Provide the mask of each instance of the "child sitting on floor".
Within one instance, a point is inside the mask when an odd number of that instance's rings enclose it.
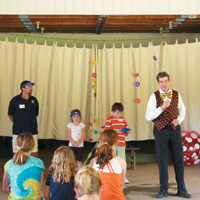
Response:
[[[100,176],[92,167],[86,166],[79,170],[75,178],[75,188],[77,200],[100,200],[102,189],[101,181]]]
[[[62,146],[55,151],[49,170],[50,172],[47,178],[45,189],[44,196],[46,200],[61,200],[66,199],[71,200],[75,200],[74,182],[74,178],[77,172],[77,166],[74,155],[70,148],[65,146]]]
[[[123,187],[126,171],[126,164],[125,160],[114,154],[115,143],[116,144],[118,140],[118,134],[112,129],[106,129],[108,130],[104,130],[100,137],[100,141],[101,147],[100,147],[96,150],[95,157],[91,162],[90,164],[100,175],[103,188],[101,199],[102,200],[106,200],[110,199],[115,200],[125,200],[125,197],[123,191]]]
[[[13,199],[17,200],[22,199],[29,199],[42,200],[43,196],[41,191],[41,187],[43,179],[44,164],[43,163],[39,158],[32,157],[31,154],[34,148],[34,140],[33,136],[29,133],[24,132],[18,135],[16,139],[16,147],[18,150],[16,154],[14,154],[13,159],[10,160],[5,164],[4,169],[5,169],[3,179],[3,191],[9,193],[9,199]]]

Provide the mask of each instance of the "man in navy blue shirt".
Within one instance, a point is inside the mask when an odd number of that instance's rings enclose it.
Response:
[[[37,117],[39,113],[39,104],[37,99],[33,96],[31,96],[33,90],[32,86],[36,84],[30,81],[23,81],[20,86],[22,93],[12,98],[9,105],[8,111],[8,115],[10,119],[13,123],[13,142],[12,140],[13,153],[17,153],[16,143],[16,139],[19,134],[24,132],[28,132],[32,134],[34,138],[35,142],[35,146],[33,152],[32,151],[32,156],[38,157],[38,134],[37,121]]]

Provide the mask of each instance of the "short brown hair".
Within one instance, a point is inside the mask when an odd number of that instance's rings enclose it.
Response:
[[[156,78],[159,83],[159,78],[168,77],[168,80],[170,80],[170,77],[168,73],[166,72],[159,72],[156,77]]]
[[[119,103],[117,102],[112,105],[112,110],[111,108],[112,112],[115,112],[117,110],[121,112],[123,112],[124,108],[122,104],[123,103]]]

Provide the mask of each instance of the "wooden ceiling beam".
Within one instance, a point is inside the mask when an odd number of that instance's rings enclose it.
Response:
[[[0,15],[0,32],[30,32],[27,28],[29,24],[22,20],[27,20],[39,33],[41,29],[37,29],[36,23],[39,21],[40,23],[40,28],[42,27],[46,28],[44,32],[49,32],[84,33],[95,33],[99,34],[103,32],[105,33],[109,32],[116,33],[124,32],[122,33],[141,32],[159,32],[161,26],[165,29],[165,28],[169,27],[169,22],[172,21],[174,26],[174,23],[178,18],[185,17],[180,15],[112,15],[108,16],[90,15],[30,15],[26,16],[12,15]],[[170,29],[170,33],[181,32],[198,32],[200,25],[200,15],[196,15],[195,18],[185,18],[182,22],[172,29]]]

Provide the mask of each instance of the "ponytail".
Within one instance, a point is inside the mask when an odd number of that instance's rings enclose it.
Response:
[[[113,157],[113,149],[107,144],[105,144],[103,145],[97,149],[95,154],[96,160],[96,164],[99,164],[99,168],[102,169],[103,169],[104,166],[109,163],[109,162]]]
[[[16,140],[16,145],[17,143],[18,148],[20,148],[16,154],[14,155],[13,159],[13,163],[17,165],[22,165],[26,163],[29,157],[28,154],[28,152],[32,150],[34,146],[34,141],[33,136],[29,133],[25,133],[27,132],[19,134]]]
[[[13,159],[13,163],[17,165],[22,165],[26,163],[28,159],[27,153],[26,155],[24,152],[20,147],[20,151],[19,149],[18,152],[14,155]]]
[[[103,169],[104,166],[109,163],[109,162],[113,157],[113,149],[112,147],[117,143],[118,139],[118,134],[115,130],[111,129],[105,129],[102,133],[100,137],[100,141],[104,143],[100,148],[98,148],[95,154],[96,160],[96,164],[99,164],[99,168],[102,169]]]

